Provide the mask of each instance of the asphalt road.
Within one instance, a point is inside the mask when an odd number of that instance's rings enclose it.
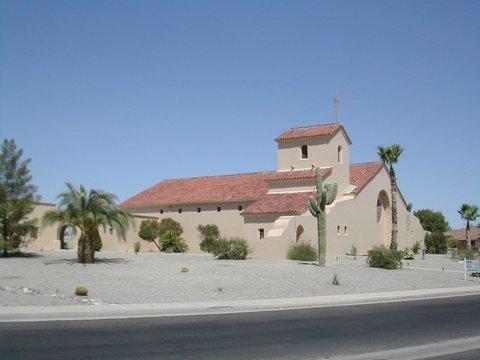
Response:
[[[20,323],[0,323],[0,358],[5,359],[156,359],[315,359],[337,355],[355,354],[409,347],[447,340],[480,335],[480,295],[453,298],[340,307],[234,314],[133,319]],[[480,359],[480,350],[471,350],[452,355],[435,357],[439,359]]]

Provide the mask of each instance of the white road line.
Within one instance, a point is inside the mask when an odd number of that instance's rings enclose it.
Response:
[[[407,347],[390,350],[373,352],[354,355],[342,355],[325,358],[320,358],[319,360],[325,359],[332,360],[371,360],[375,359],[390,360],[410,360],[427,359],[433,357],[442,356],[471,350],[480,349],[480,336],[463,338],[432,343],[417,346]]]

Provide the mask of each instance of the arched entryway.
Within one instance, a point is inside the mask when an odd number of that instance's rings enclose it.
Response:
[[[302,225],[300,225],[297,227],[296,234],[296,244],[301,243],[303,239],[304,229]]]
[[[390,201],[386,192],[387,191],[381,190],[377,198],[376,207],[376,223],[379,224],[380,232],[380,242],[387,246],[390,244],[391,236],[391,216]]]
[[[74,249],[75,230],[72,226],[66,225],[62,227],[61,227],[59,231],[59,235],[60,247],[62,249]]]

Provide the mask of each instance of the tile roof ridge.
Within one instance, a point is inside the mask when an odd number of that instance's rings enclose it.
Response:
[[[383,162],[381,161],[371,161],[367,162],[363,162],[355,163],[351,163],[350,166],[360,166],[374,164],[383,164]]]
[[[257,171],[241,173],[227,174],[208,175],[189,177],[174,178],[170,178],[164,179],[158,183],[156,184],[158,184],[165,181],[186,180],[204,179],[209,178],[229,177],[232,176],[252,175],[261,174],[270,174],[276,172],[275,170],[266,170],[264,171]]]
[[[331,123],[327,123],[311,125],[301,126],[295,127],[291,127],[286,130],[289,130],[303,129],[310,128],[324,126],[338,125],[343,126],[340,122],[335,122]]]

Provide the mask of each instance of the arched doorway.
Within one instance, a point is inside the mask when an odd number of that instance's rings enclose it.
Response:
[[[377,198],[376,207],[376,223],[379,224],[380,232],[380,242],[387,246],[390,244],[391,238],[391,216],[390,201],[386,192],[387,191],[381,190]]]
[[[300,225],[297,227],[296,234],[296,244],[301,243],[303,239],[304,229],[302,225]]]
[[[74,227],[68,225],[64,225],[66,226],[61,227],[59,231],[60,248],[63,249],[73,249],[74,245],[75,234],[75,230]]]

